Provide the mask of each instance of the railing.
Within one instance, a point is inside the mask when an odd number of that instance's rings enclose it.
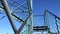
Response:
[[[47,10],[46,9],[44,15],[45,16],[45,25],[47,25],[50,28],[50,23],[51,21],[49,20],[49,17],[51,18],[50,16],[48,16],[50,14],[51,15],[54,17],[54,20],[55,22],[54,21],[55,25],[54,26],[56,25],[55,29],[56,28],[57,31],[57,34],[59,34],[60,33],[59,29],[60,29],[59,27],[60,27],[58,24],[59,23],[58,20],[60,20],[60,17],[57,16],[51,12]],[[54,28],[51,26],[51,28]],[[52,19],[51,19],[52,20]],[[53,21],[52,22],[53,22]],[[47,24],[48,24],[48,25]],[[51,25],[52,25],[52,24]],[[50,33],[51,33],[51,32]]]

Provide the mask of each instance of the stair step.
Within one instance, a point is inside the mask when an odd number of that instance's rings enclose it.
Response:
[[[33,26],[33,31],[47,31],[48,30],[48,26]]]

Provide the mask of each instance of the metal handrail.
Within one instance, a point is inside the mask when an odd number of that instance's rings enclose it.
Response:
[[[54,16],[58,19],[60,20],[60,17],[59,17],[51,12],[47,10],[44,11],[47,12]]]
[[[57,16],[51,12],[47,10],[45,10],[44,15],[46,15],[46,11],[48,13],[55,17],[56,24],[57,28],[56,28],[58,32],[58,34],[59,34],[59,29],[58,28],[59,28],[58,24],[57,24],[57,19],[60,20],[60,17]],[[58,18],[56,19],[56,18]]]

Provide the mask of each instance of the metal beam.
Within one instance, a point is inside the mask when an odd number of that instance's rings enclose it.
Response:
[[[23,20],[12,13],[11,13],[14,17],[23,22],[25,22]]]
[[[56,24],[56,28],[58,33],[59,34],[59,31],[58,24],[56,16],[55,19],[56,23],[54,24]]]
[[[17,34],[19,34],[20,33],[27,22],[28,18],[29,19],[31,15],[31,13],[22,24],[21,26],[16,33]]]
[[[16,34],[16,32],[17,30],[15,25],[13,21],[11,13],[6,0],[1,0],[1,2],[3,6],[7,16],[13,29]]]
[[[1,5],[0,8],[4,9]]]
[[[60,17],[59,17],[51,12],[47,10],[44,10],[54,16],[60,20]]]
[[[20,5],[21,5],[20,3],[15,1],[16,0],[11,0],[12,2],[17,4]],[[22,7],[27,9],[27,7],[26,7],[22,5],[23,6]],[[25,0],[25,2],[26,2],[26,1]],[[22,4],[23,4],[23,3],[22,2]]]
[[[27,26],[27,34],[32,34],[33,32],[32,28],[33,30],[33,18],[32,7],[32,0],[27,0],[27,4],[29,13],[28,14],[32,13],[31,17],[29,19],[28,23],[26,24]]]
[[[22,19],[13,14],[14,12],[10,14],[19,20],[23,22],[24,22]],[[0,8],[4,10],[4,7],[0,6]],[[6,13],[2,13],[0,14],[4,14]]]

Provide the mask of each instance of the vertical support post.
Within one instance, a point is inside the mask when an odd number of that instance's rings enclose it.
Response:
[[[10,11],[6,0],[1,0],[1,2],[3,6],[7,16],[13,29],[14,31],[15,34],[17,30],[13,21],[13,19]]]
[[[43,34],[43,31],[40,33]]]
[[[46,27],[46,10],[44,13],[43,19],[44,17],[44,24]]]
[[[47,12],[48,14],[47,10],[45,10],[44,17],[44,22],[45,26],[48,26],[48,33],[50,33],[50,27],[48,15]]]
[[[57,18],[55,16],[56,25],[57,29],[56,27],[58,33],[56,34],[59,34],[59,31],[57,22]]]
[[[33,27],[33,13],[29,19],[28,23],[27,24],[27,34],[32,34],[33,30],[32,31]],[[32,13],[32,0],[27,0],[28,11],[29,13],[28,14]]]
[[[44,25],[49,27],[49,23],[48,14],[47,10],[45,10],[44,15]]]

